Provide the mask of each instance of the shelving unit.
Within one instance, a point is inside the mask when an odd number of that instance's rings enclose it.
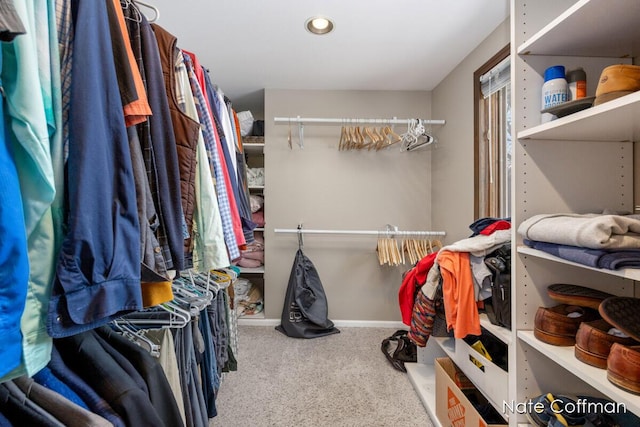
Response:
[[[409,377],[436,425],[441,425],[435,415],[435,387],[434,358],[450,356],[494,406],[502,413],[502,401],[522,404],[547,392],[605,397],[624,404],[628,411],[640,416],[640,396],[629,393],[608,381],[604,370],[582,363],[575,358],[573,346],[563,347],[549,345],[536,339],[533,334],[535,313],[538,307],[557,305],[547,294],[546,288],[552,283],[572,283],[622,296],[640,296],[640,269],[605,270],[574,263],[525,246],[517,230],[521,223],[534,215],[548,213],[592,213],[606,210],[633,212],[637,203],[634,199],[634,175],[640,172],[634,161],[634,145],[640,138],[640,91],[541,125],[540,99],[544,70],[552,65],[564,65],[568,68],[583,67],[587,73],[587,96],[594,96],[602,69],[609,65],[636,62],[640,55],[640,2],[629,0],[511,0],[511,58],[513,161],[512,204],[512,331],[496,327],[484,319],[481,324],[508,345],[508,373],[494,380],[499,386],[488,385],[474,374],[477,369],[464,363],[465,348],[452,339],[430,339],[426,348],[418,351],[418,363],[408,366]],[[524,413],[505,414],[510,427],[530,426]]]
[[[512,197],[514,234],[512,273],[512,304],[515,324],[509,349],[509,400],[523,403],[545,392],[600,396],[625,404],[626,409],[640,416],[640,397],[626,392],[608,381],[604,370],[582,363],[575,358],[573,346],[562,347],[545,344],[534,337],[533,330],[535,313],[538,307],[556,305],[546,294],[546,287],[553,283],[575,283],[619,295],[634,296],[640,271],[631,269],[616,271],[593,268],[565,260],[524,246],[516,231],[520,223],[536,214],[601,212],[606,209],[633,212],[634,143],[640,138],[640,126],[637,119],[640,113],[640,91],[547,123],[540,124],[540,93],[544,69],[552,65],[583,66],[588,76],[587,96],[594,95],[602,68],[617,63],[631,63],[640,51],[640,2],[620,0],[538,1],[511,0],[512,48],[512,88],[514,181]],[[526,422],[524,414],[509,418],[510,427]]]
[[[264,137],[249,136],[243,140],[243,147],[248,168],[264,168],[264,147],[265,149]],[[261,291],[264,305],[265,299],[264,278],[265,268],[263,264],[262,266],[253,268],[244,267],[240,267],[240,276],[250,281],[254,286],[258,286]],[[240,324],[252,324],[252,321],[265,319],[264,308],[261,312],[254,315],[244,315],[238,318]],[[248,188],[251,195],[260,195],[264,197],[265,185],[253,185],[249,184]],[[264,227],[258,227],[253,230],[258,235],[264,236]]]
[[[421,399],[435,426],[438,427],[442,425],[436,415],[436,398],[435,371],[434,360],[439,357],[449,357],[465,374],[486,397],[496,410],[502,413],[502,401],[508,398],[508,373],[485,358],[479,353],[473,349],[464,340],[445,337],[430,337],[425,348],[419,350],[417,363],[405,364],[409,378],[414,388]],[[494,325],[490,322],[486,315],[481,314],[480,319],[482,327],[507,344],[511,342],[511,331],[505,328]],[[484,367],[482,372],[470,359],[470,355],[479,361]]]

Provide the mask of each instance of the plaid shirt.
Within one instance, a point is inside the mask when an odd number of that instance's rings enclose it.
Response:
[[[228,195],[219,154],[217,150],[213,127],[211,120],[202,91],[199,85],[192,66],[191,59],[188,55],[184,54],[182,57],[182,63],[186,70],[188,76],[192,94],[194,100],[200,123],[211,170],[213,172],[220,214],[222,222],[224,237],[230,259],[235,259],[240,257],[240,253],[233,229],[233,224],[231,214],[231,205]]]

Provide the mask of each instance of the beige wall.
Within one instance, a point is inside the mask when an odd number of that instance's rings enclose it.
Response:
[[[433,92],[265,90],[265,127],[266,137],[265,160],[265,213],[266,223],[265,312],[267,318],[279,318],[297,243],[296,235],[272,233],[275,228],[293,229],[301,222],[307,229],[371,230],[382,229],[388,222],[402,229],[443,230],[447,232],[446,242],[452,242],[469,236],[468,226],[473,220],[473,72],[509,42],[509,20],[499,27],[450,74]],[[318,269],[329,303],[329,317],[333,320],[349,320],[400,321],[397,294],[402,272],[409,268],[378,266],[375,237],[351,236],[306,235],[304,251]],[[435,147],[406,154],[396,149],[383,152],[338,152],[340,126],[304,125],[304,149],[297,148],[298,128],[292,124],[293,149],[287,148],[288,125],[275,125],[273,117],[380,118],[384,117],[445,119],[447,125],[433,129],[438,141]]]
[[[432,219],[434,227],[447,231],[447,242],[453,242],[469,236],[471,232],[468,227],[474,220],[474,130],[473,73],[509,42],[510,34],[509,20],[507,19],[448,75],[432,92],[432,110],[434,117],[446,119],[446,125],[439,130],[437,135],[440,142],[437,149],[432,152]]]
[[[290,150],[287,143],[289,125],[275,125],[273,117],[368,118],[430,118],[431,99],[428,92],[356,91],[303,91],[266,89],[265,94],[265,220],[265,310],[267,318],[279,318],[293,260],[297,247],[296,234],[273,234],[275,228],[295,229],[298,223],[309,229],[348,230],[378,230],[391,223],[405,230],[428,230],[431,226],[431,194],[430,150],[401,153],[399,145],[386,151],[337,151],[341,126],[307,124],[304,128],[304,149],[298,148],[298,128],[292,125],[294,147]],[[306,235],[304,251],[317,268],[329,301],[329,317],[333,320],[400,320],[397,296],[402,272],[408,268],[380,266],[376,257],[376,236]],[[397,134],[404,130],[396,127]]]

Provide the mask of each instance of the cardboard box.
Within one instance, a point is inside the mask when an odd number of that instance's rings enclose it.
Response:
[[[436,415],[443,427],[507,427],[507,423],[499,424],[488,424],[477,411],[469,399],[470,396],[474,401],[487,404],[487,400],[473,385],[466,377],[462,371],[456,366],[450,358],[435,358],[436,386]]]

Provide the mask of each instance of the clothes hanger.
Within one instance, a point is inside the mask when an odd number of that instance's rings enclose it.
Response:
[[[373,148],[377,151],[379,146],[385,143],[386,137],[381,133],[382,129],[382,128],[379,129],[375,127],[373,129],[373,133],[375,137],[376,141],[375,144],[371,145],[369,148],[369,150]]]
[[[153,357],[159,357],[161,346],[151,340],[144,334],[144,330],[139,329],[129,323],[124,319],[117,319],[111,323],[115,330],[131,341],[148,351]]]
[[[339,148],[338,146],[339,151],[341,151],[345,148],[347,138],[346,129],[344,125],[341,128],[341,133],[339,143]]]
[[[151,328],[181,328],[189,324],[191,317],[191,313],[182,308],[175,301],[169,301],[146,309],[130,313],[121,318],[125,320],[130,324],[145,326]]]
[[[160,17],[160,13],[158,8],[157,7],[142,1],[134,0],[133,0],[136,4],[147,8],[154,12],[154,16],[151,18],[147,18],[148,22],[152,23],[157,21]]]
[[[377,144],[377,139],[375,135],[373,133],[372,128],[368,127],[363,127],[365,136],[369,139],[369,142],[364,143],[362,147],[360,148],[367,148],[369,151],[373,145]]]
[[[380,145],[378,149],[388,148],[390,146],[403,141],[403,138],[399,135],[395,133],[391,127],[387,126],[384,129],[384,131],[386,138]]]
[[[360,126],[357,126],[356,129],[356,140],[357,140],[356,144],[354,148],[358,149],[362,148],[364,141],[360,128]]]

